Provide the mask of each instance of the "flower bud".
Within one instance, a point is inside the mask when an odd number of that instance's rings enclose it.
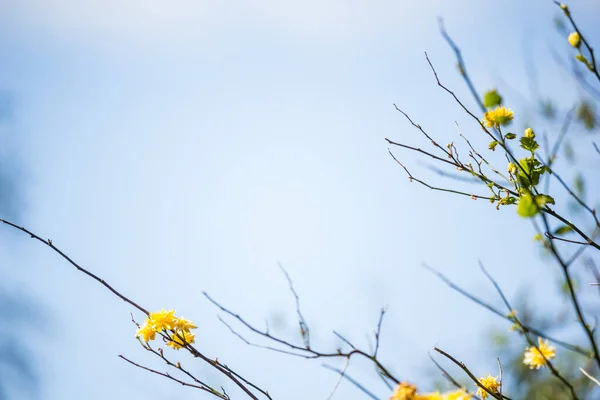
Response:
[[[508,165],[508,172],[514,175],[516,175],[518,170],[516,165],[514,163],[510,162]]]
[[[535,134],[532,128],[526,128],[524,132],[524,137],[528,138],[533,139],[535,138]]]
[[[568,37],[568,41],[571,46],[577,48],[579,48],[581,43],[581,38],[578,32],[572,32]]]

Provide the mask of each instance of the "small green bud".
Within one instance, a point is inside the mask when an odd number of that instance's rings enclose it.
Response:
[[[514,133],[508,133],[505,135],[505,139],[511,140],[516,138],[518,136]]]
[[[494,140],[495,141],[490,142],[489,146],[488,148],[493,151],[495,151],[496,146],[500,143],[499,142]]]

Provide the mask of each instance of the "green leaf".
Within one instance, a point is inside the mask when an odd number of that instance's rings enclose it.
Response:
[[[505,135],[505,139],[511,140],[516,138],[518,136],[514,133],[508,133]]]
[[[564,154],[568,162],[572,164],[574,161],[575,153],[573,149],[573,148],[569,142],[566,142],[564,146],[563,147]]]
[[[516,198],[511,196],[509,197],[504,197],[498,202],[502,205],[508,205],[515,204],[516,202]]]
[[[587,130],[592,130],[596,125],[597,119],[594,104],[587,101],[582,101],[577,110],[577,120],[581,122]]]
[[[585,192],[585,184],[583,178],[580,173],[575,176],[574,182],[575,190],[578,193],[576,194],[580,197],[584,197],[583,196]]]
[[[483,103],[486,108],[492,108],[502,103],[502,98],[498,93],[496,89],[493,89],[488,91],[484,94]]]
[[[519,199],[519,203],[517,209],[517,213],[521,216],[525,218],[530,218],[534,216],[539,212],[539,209],[531,194],[526,194],[522,195]]]
[[[551,196],[543,194],[541,194],[535,196],[535,201],[537,205],[541,208],[547,204],[555,204],[554,200]]]
[[[488,148],[493,151],[495,151],[495,147],[499,144],[499,142],[494,140],[495,141],[490,142],[489,146]]]
[[[573,231],[573,230],[570,226],[564,225],[559,227],[554,230],[553,234],[558,235],[560,235],[568,233]]]
[[[521,137],[520,139],[521,147],[526,150],[532,152],[532,153],[539,148],[539,144],[537,142],[534,138]]]

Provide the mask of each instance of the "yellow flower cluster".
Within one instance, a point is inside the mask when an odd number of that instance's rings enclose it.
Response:
[[[489,128],[497,127],[501,125],[505,125],[511,122],[513,118],[513,111],[503,106],[499,106],[484,113],[483,123]]]
[[[497,377],[492,376],[488,374],[489,375],[479,378],[479,382],[492,393],[499,393],[501,383],[499,382]],[[484,390],[483,388],[479,387],[476,394],[481,397],[482,400],[485,400],[489,395],[488,391]]]
[[[169,339],[167,342],[167,346],[177,349],[184,347],[184,345],[194,343],[195,335],[191,330],[198,327],[191,321],[181,318],[175,317],[175,310],[162,310],[158,312],[151,312],[143,324],[138,330],[136,334],[136,338],[141,338],[146,342],[150,341],[155,339],[157,333],[164,332],[169,334]]]
[[[473,396],[462,389],[461,389],[444,393],[436,392],[421,394],[417,392],[417,387],[402,381],[396,388],[389,400],[470,400]]]
[[[538,346],[533,346],[526,348],[524,355],[524,364],[528,365],[530,369],[539,369],[547,364],[547,360],[555,359],[555,347],[550,345],[549,344],[548,340],[542,340],[542,338],[538,338]]]

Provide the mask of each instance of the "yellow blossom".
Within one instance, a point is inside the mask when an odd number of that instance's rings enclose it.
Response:
[[[155,339],[156,332],[151,325],[148,324],[148,319],[138,330],[136,334],[136,338],[142,337],[143,340],[147,342]]]
[[[396,388],[389,400],[416,400],[416,392],[417,390],[416,386],[409,384],[405,382],[401,382]]]
[[[492,393],[499,393],[500,383],[498,380],[498,377],[496,377],[489,375],[479,378],[479,382]],[[480,387],[479,386],[476,394],[481,397],[482,400],[484,400],[489,396],[489,392]]]
[[[425,394],[417,394],[414,399],[417,400],[445,400],[445,396],[441,394],[442,393],[436,391],[436,392],[429,393]]]
[[[181,339],[176,337],[177,334],[184,338],[187,343],[194,343],[194,335],[190,330],[198,328],[193,322],[184,318],[178,318],[174,315],[176,310],[163,310],[149,313],[148,317],[142,326],[138,330],[136,334],[136,338],[140,338],[147,342],[155,339],[156,333],[164,331],[171,331],[175,341],[169,341],[167,345],[174,348],[181,348],[184,343],[183,343]]]
[[[194,343],[195,337],[194,333],[187,331],[178,330],[176,333],[171,334],[171,340],[167,341],[167,346],[171,347],[177,350],[183,347],[186,343],[189,344]]]
[[[472,395],[468,393],[463,389],[460,389],[455,391],[446,393],[444,396],[443,400],[470,400],[472,397]]]
[[[538,344],[537,348],[533,346],[526,348],[524,355],[524,364],[528,365],[532,369],[540,369],[541,367],[546,365],[547,361],[555,358],[555,347],[550,345],[549,344],[548,340],[542,340],[542,338],[538,338]]]
[[[485,112],[483,122],[488,128],[497,127],[501,125],[505,125],[511,122],[513,118],[513,111],[503,106],[498,106],[492,110]]]
[[[508,169],[507,167],[508,172],[514,175],[516,175],[518,171],[517,167],[514,163],[510,162],[508,165]]]
[[[192,329],[196,329],[197,327],[193,322],[184,318],[178,318],[175,323],[175,328],[179,330],[188,331]]]
[[[579,33],[577,32],[572,32],[568,37],[568,41],[571,46],[577,48],[579,48],[581,44],[581,38]]]
[[[175,310],[171,310],[167,311],[163,309],[159,312],[150,312],[148,320],[153,324],[155,331],[160,331],[163,329],[169,330],[174,328],[177,318],[174,316]]]

